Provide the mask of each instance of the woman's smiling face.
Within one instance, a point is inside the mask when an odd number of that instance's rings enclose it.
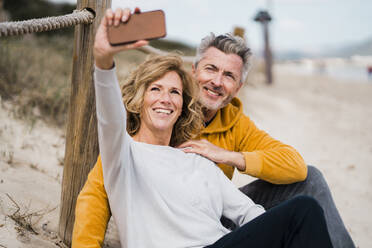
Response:
[[[142,129],[148,130],[154,133],[159,133],[169,132],[171,135],[173,127],[182,111],[183,101],[183,87],[181,79],[175,71],[170,71],[161,78],[151,83],[146,90],[144,96],[143,104],[140,115],[141,119],[141,125],[140,130]]]

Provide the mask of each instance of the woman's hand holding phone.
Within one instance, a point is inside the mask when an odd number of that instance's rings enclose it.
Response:
[[[114,55],[121,51],[133,49],[149,44],[147,40],[139,40],[133,43],[123,45],[113,46],[109,43],[108,35],[108,31],[109,27],[115,26],[119,26],[120,22],[127,22],[130,18],[131,14],[130,9],[127,8],[123,9],[117,8],[114,13],[111,9],[106,10],[105,16],[103,17],[99,26],[96,33],[93,51],[96,66],[101,69],[110,69],[114,66],[114,61],[113,59]],[[135,8],[135,14],[140,12],[139,8]]]

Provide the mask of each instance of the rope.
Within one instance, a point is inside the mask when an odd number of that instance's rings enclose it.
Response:
[[[74,10],[73,14],[69,14],[62,16],[41,18],[37,19],[32,19],[24,21],[6,22],[0,23],[0,37],[19,35],[28,34],[26,33],[42,32],[74,26],[80,24],[89,24],[93,22],[94,17],[95,17],[93,13],[86,9],[81,10]],[[137,49],[147,54],[151,54],[164,55],[168,54],[168,53],[155,48],[150,46],[145,46]],[[195,57],[187,56],[181,56],[185,63],[193,63]]]
[[[49,31],[52,30],[64,28],[80,24],[89,24],[93,22],[94,17],[95,17],[93,13],[85,9],[81,10],[74,10],[72,14],[54,17],[49,17],[37,19],[32,19],[24,21],[6,22],[0,23],[0,37],[6,36],[21,35],[29,33]]]

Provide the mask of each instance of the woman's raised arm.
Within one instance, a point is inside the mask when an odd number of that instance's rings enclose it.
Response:
[[[112,25],[118,25],[120,21],[127,21],[130,17],[130,13],[129,9],[117,9],[114,13],[108,9],[97,31],[95,40],[94,49],[95,68],[94,77],[96,100],[96,106],[98,126],[98,137],[104,177],[106,192],[110,194],[109,190],[107,186],[109,185],[113,186],[117,181],[118,172],[120,169],[120,160],[122,152],[129,149],[123,149],[126,144],[128,145],[126,137],[129,137],[126,131],[126,112],[123,103],[120,89],[116,74],[116,70],[113,58],[116,53],[145,45],[148,41],[137,41],[136,43],[120,46],[111,46],[108,40],[107,33],[108,27]]]

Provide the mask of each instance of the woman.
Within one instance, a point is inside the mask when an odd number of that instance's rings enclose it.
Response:
[[[300,197],[279,206],[265,213],[263,208],[255,204],[231,183],[214,163],[198,155],[186,153],[174,147],[192,137],[201,126],[200,107],[195,101],[195,86],[182,67],[182,61],[176,56],[155,57],[146,61],[138,67],[123,87],[123,97],[128,113],[124,108],[115,72],[113,57],[115,53],[145,45],[147,41],[139,41],[133,44],[112,48],[107,41],[107,27],[128,19],[121,9],[113,13],[108,11],[97,31],[94,49],[96,67],[95,80],[99,143],[103,167],[104,183],[113,216],[117,225],[122,246],[131,248],[154,247],[305,247],[332,247],[321,208],[312,198]],[[219,220],[223,214],[241,228],[232,232],[224,227]],[[127,129],[124,120],[128,120]]]

